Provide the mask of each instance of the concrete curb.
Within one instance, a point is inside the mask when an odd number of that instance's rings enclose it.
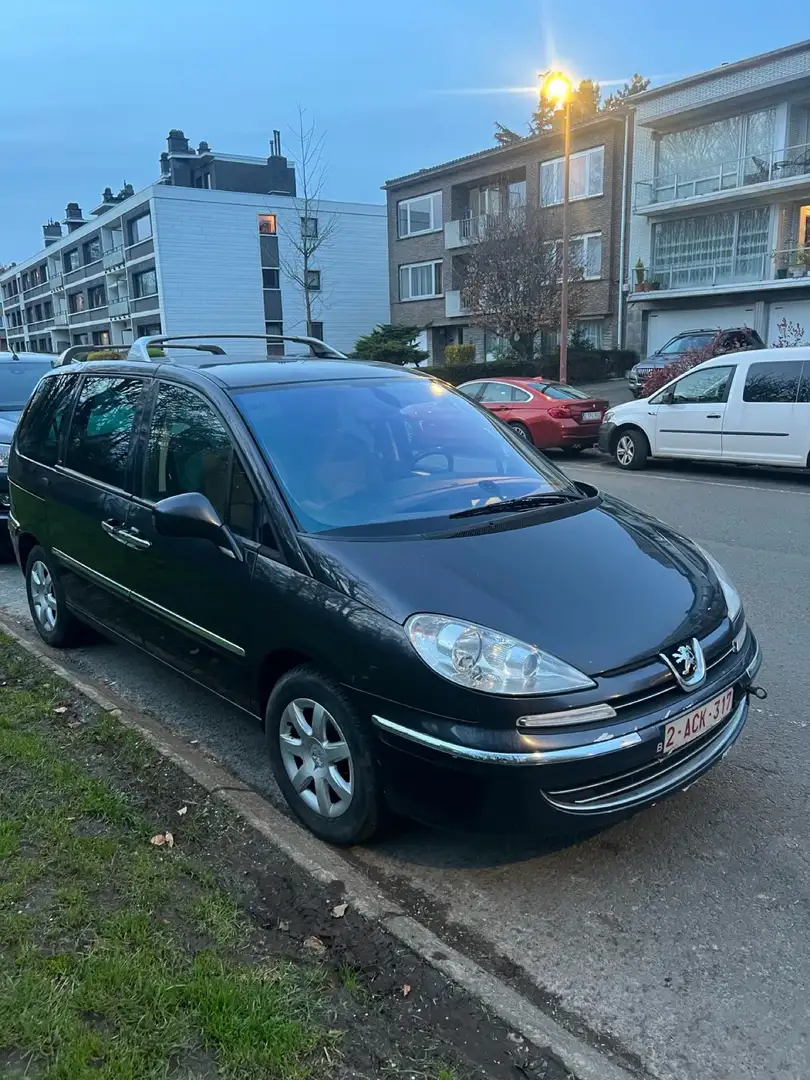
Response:
[[[507,984],[452,947],[412,917],[353,866],[349,865],[336,850],[329,848],[263,798],[205,752],[152,717],[111,694],[105,686],[80,677],[52,658],[54,653],[6,611],[0,619],[0,630],[95,704],[117,717],[122,724],[138,732],[159,752],[211,794],[228,804],[239,816],[313,878],[323,883],[341,882],[350,905],[362,915],[379,923],[387,932],[483,1004],[486,1009],[544,1053],[553,1053],[578,1080],[637,1080],[638,1076],[622,1067],[588,1043],[573,1034]]]

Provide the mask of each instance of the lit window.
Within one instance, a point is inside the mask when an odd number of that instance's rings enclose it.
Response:
[[[442,262],[429,262],[399,266],[399,289],[401,301],[411,300],[434,297],[442,295]]]
[[[601,318],[594,318],[590,319],[581,319],[576,322],[576,332],[581,341],[586,341],[593,349],[600,350],[603,348],[603,334],[604,320]]]
[[[275,214],[265,214],[263,215],[258,215],[259,234],[263,235],[276,235],[277,231],[277,220]]]
[[[442,229],[442,195],[440,191],[401,201],[397,204],[398,236],[401,238]]]

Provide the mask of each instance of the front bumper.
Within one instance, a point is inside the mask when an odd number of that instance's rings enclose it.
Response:
[[[520,733],[500,731],[500,747],[490,733],[425,714],[416,727],[412,717],[398,716],[391,702],[381,703],[371,716],[378,735],[387,795],[396,810],[431,823],[492,831],[563,833],[608,825],[631,812],[690,785],[728,752],[747,722],[749,690],[761,664],[760,649],[751,631],[742,650],[710,673],[702,687],[673,708],[646,703],[645,714],[623,723],[620,714],[614,721],[556,733],[541,729]],[[665,758],[662,753],[665,723],[702,705],[731,686],[734,690],[732,711],[726,719],[698,739]]]
[[[602,424],[599,431],[598,442],[598,448],[603,454],[611,454],[611,440],[616,427],[615,423],[611,422]]]

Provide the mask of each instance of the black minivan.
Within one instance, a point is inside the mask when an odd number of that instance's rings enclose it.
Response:
[[[711,556],[658,521],[565,475],[495,418],[447,385],[418,371],[346,359],[311,338],[307,357],[244,356],[224,357],[222,345],[154,337],[136,342],[126,360],[72,364],[45,375],[17,428],[10,459],[11,532],[36,627],[47,644],[67,647],[86,625],[124,639],[264,720],[271,771],[293,811],[319,836],[343,845],[368,840],[392,811],[435,822],[494,830],[564,832],[600,827],[689,784],[727,753],[746,721],[749,692],[761,659],[734,586]],[[195,350],[192,366],[173,347]]]

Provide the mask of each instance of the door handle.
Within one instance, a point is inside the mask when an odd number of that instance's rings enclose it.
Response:
[[[151,548],[151,542],[140,536],[136,529],[126,529],[123,523],[115,519],[108,519],[101,522],[102,528],[111,538],[124,545],[134,550],[145,550]]]
[[[717,419],[721,418],[721,414],[706,414],[707,418],[716,419]]]

